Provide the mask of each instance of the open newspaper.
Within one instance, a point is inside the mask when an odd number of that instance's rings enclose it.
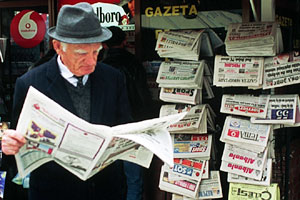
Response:
[[[140,144],[156,155],[166,163],[173,167],[173,147],[171,138],[167,128],[170,124],[175,123],[184,117],[186,113],[182,113],[154,119],[111,127],[89,123],[79,118],[66,110],[55,102],[44,95],[34,88],[30,86],[17,126],[17,131],[23,134],[27,138],[27,142],[15,156],[19,173],[21,177],[25,177],[29,173],[43,164],[50,161],[56,162],[83,180],[86,180],[113,162],[118,159],[126,159],[137,150]],[[143,156],[143,158],[129,160],[143,166],[148,164],[138,162],[144,159],[153,159],[147,152],[142,153],[140,154],[135,154],[135,156]],[[146,153],[148,156],[143,155]]]

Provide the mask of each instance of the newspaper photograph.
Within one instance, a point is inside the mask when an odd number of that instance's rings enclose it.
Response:
[[[227,180],[228,182],[237,183],[251,184],[254,185],[270,186],[272,177],[272,159],[267,159],[266,165],[264,167],[262,176],[261,180],[256,180],[242,176],[236,174],[228,173]]]
[[[267,109],[270,96],[268,95],[261,95],[257,96],[245,94],[246,95],[240,94],[223,94],[221,103],[221,107],[220,112],[230,114],[245,116],[252,117],[260,117],[265,118],[267,114]]]
[[[223,142],[243,147],[245,149],[259,153],[264,151],[267,146],[268,142],[268,140],[271,130],[271,125],[263,124],[252,124],[249,119],[236,117],[232,116],[227,116],[224,124],[222,134],[220,140]]]
[[[175,124],[171,124],[168,128],[169,133],[179,133],[177,132],[184,133],[207,133],[207,121],[205,116],[207,116],[207,112],[206,114],[207,109],[205,104],[197,105],[194,106],[186,104],[169,104],[167,105],[162,105],[160,109],[160,117],[166,116],[174,114],[183,112],[187,112],[187,113],[184,118]]]
[[[159,94],[159,99],[165,102],[180,103],[193,104],[191,105],[201,104],[202,102],[202,89],[184,88],[168,88],[162,87]]]
[[[244,149],[243,148],[238,146],[225,143],[224,149],[222,157],[222,160],[232,163],[237,164],[254,169],[261,170],[263,170],[266,160],[267,160],[268,148],[264,151],[260,153],[255,153],[255,152]]]
[[[298,94],[284,94],[280,95],[271,95],[269,99],[267,110],[267,114],[266,117],[251,117],[251,122],[253,123],[278,124],[290,124],[292,125],[296,123],[296,114],[298,109],[299,111],[299,98]]]
[[[265,58],[264,71],[263,85],[263,89],[267,89],[280,87],[300,83],[300,56],[299,52],[292,52],[294,53],[285,54],[281,54],[275,57],[271,57]]]
[[[263,69],[264,57],[252,57],[226,56],[216,55],[215,58],[213,84],[220,87],[230,87],[234,86],[243,87],[257,87],[262,85]]]
[[[185,113],[176,114],[160,118],[156,118],[139,122],[120,125],[112,127],[101,125],[91,124],[79,118],[62,107],[34,88],[30,86],[19,119],[16,130],[24,135],[27,140],[27,142],[15,156],[19,173],[21,177],[25,177],[29,173],[43,164],[53,160],[81,179],[85,180],[101,170],[115,160],[120,158],[130,150],[137,147],[137,145],[142,145],[171,166],[173,166],[173,149],[172,140],[167,128],[170,124],[175,123],[184,117]]]
[[[220,170],[226,172],[239,175],[250,178],[257,180],[261,180],[263,172],[263,170],[258,170],[246,167],[241,165],[228,162],[222,160]]]
[[[203,60],[201,61],[166,61],[161,63],[156,81],[158,84],[159,82],[159,87],[180,88],[202,89],[203,83],[203,78],[205,61]]]
[[[280,189],[277,183],[274,183],[269,186],[261,186],[245,184],[234,183],[230,183],[229,188],[229,193],[228,200],[246,200],[253,199],[257,197],[261,199],[276,200],[280,200]]]
[[[176,176],[169,168],[164,165],[163,165],[161,169],[159,184],[159,187],[161,190],[182,195],[193,198],[197,197],[199,191],[200,181],[198,181],[182,177],[183,176]]]
[[[200,158],[204,160],[209,160],[210,158],[211,149],[212,141],[212,135],[210,134],[171,134],[174,147],[174,158],[187,158],[185,157],[192,158]]]

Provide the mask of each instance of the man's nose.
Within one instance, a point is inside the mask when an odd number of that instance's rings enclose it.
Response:
[[[95,65],[97,61],[97,56],[95,56],[92,54],[87,54],[85,60],[85,62],[89,65]]]

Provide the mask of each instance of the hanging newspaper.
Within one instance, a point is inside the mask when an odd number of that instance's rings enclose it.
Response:
[[[220,170],[226,172],[235,174],[250,178],[257,180],[261,180],[263,172],[263,170],[258,170],[251,168],[229,162],[223,161],[222,159]]]
[[[277,183],[274,183],[269,186],[261,186],[245,184],[231,183],[230,182],[228,195],[228,200],[244,200],[255,199],[253,198],[259,199],[278,200],[280,200],[280,191],[279,187]],[[257,197],[258,197],[260,198],[256,198]]]
[[[204,160],[209,160],[210,158],[211,149],[212,141],[212,135],[210,134],[171,134],[172,137],[174,149],[174,158],[200,158]]]
[[[267,159],[267,147],[264,152],[260,153],[256,153],[245,149],[244,150],[242,146],[238,146],[225,143],[224,149],[222,157],[222,160],[228,162],[241,165],[250,168],[259,170],[263,170],[265,163]]]
[[[252,123],[279,124],[287,124],[294,125],[296,122],[296,116],[297,110],[299,113],[299,96],[296,94],[285,94],[281,95],[271,95],[269,100],[266,117],[260,118],[262,117],[251,117],[251,121]]]
[[[173,171],[168,167],[164,165],[163,165],[161,169],[159,184],[159,188],[164,191],[168,191],[167,192],[179,194],[193,198],[197,198],[199,189],[200,183],[200,181],[187,178],[173,174]]]
[[[206,33],[205,30],[171,30],[169,31],[161,32],[159,33],[155,49],[160,57],[171,58],[183,60],[188,60],[199,61],[199,56],[212,56],[214,55],[209,33]]]
[[[169,133],[190,133],[194,134],[201,133],[207,133],[207,111],[209,111],[205,104],[193,106],[189,105],[179,104],[172,104],[170,105],[165,105],[161,106],[160,113],[160,117],[161,117],[178,113],[184,112],[188,112],[182,120],[175,124],[171,124],[168,128]]]
[[[159,99],[166,102],[178,103],[193,104],[191,105],[201,104],[202,102],[202,91],[201,89],[183,88],[166,88],[162,87],[160,91]]]
[[[172,167],[168,166],[165,162],[164,166],[165,168],[169,168],[172,172],[169,177],[170,179],[175,180],[179,177],[187,178],[190,179],[198,181],[201,181],[203,172],[204,170],[204,166],[205,166],[207,161],[205,160],[199,160],[186,158],[182,159],[184,158],[178,159],[180,158],[175,158],[174,161],[174,166]],[[172,175],[175,175],[173,178]]]
[[[159,87],[182,88],[189,88],[202,89],[203,81],[203,75],[205,62],[204,60],[196,62],[197,61],[176,61],[162,62],[159,69],[158,75],[156,80],[159,85]]]
[[[231,56],[273,56],[279,53],[283,49],[282,45],[282,37],[280,37],[281,31],[276,22],[249,22],[245,23],[233,23],[228,25],[228,29],[227,34],[225,39],[226,53]]]
[[[172,200],[195,200],[214,199],[218,199],[223,197],[223,194],[221,184],[219,171],[210,171],[210,178],[206,180],[201,180],[199,190],[199,194],[197,198],[191,198],[184,196],[183,196],[176,194],[172,194]]]
[[[234,94],[230,95],[225,93],[222,97],[221,107],[220,112],[230,114],[253,117],[262,117],[262,118],[266,117],[267,113],[267,108],[269,100],[269,95],[262,95],[258,96],[248,95],[240,95]]]
[[[261,180],[257,180],[249,178],[242,176],[236,174],[228,173],[227,180],[228,182],[237,183],[251,184],[254,185],[270,186],[271,182],[272,174],[272,159],[267,159],[267,161],[264,167],[264,168]]]
[[[296,84],[300,83],[300,59],[299,52],[292,52],[290,53],[277,55],[279,56],[265,58],[264,68],[263,89],[266,89],[280,87],[288,85]]]
[[[130,123],[111,127],[100,125],[91,124],[77,117],[34,88],[30,86],[17,125],[17,131],[23,134],[28,139],[26,143],[15,156],[19,173],[22,178],[43,164],[50,161],[55,161],[82,180],[86,180],[100,171],[118,159],[122,159],[126,160],[127,154],[140,145],[142,145],[171,166],[173,165],[173,149],[172,140],[168,131],[167,127],[183,118],[186,113],[182,113],[143,121],[134,123]],[[145,163],[138,163],[143,159],[140,158],[131,160],[138,164],[145,165]],[[151,155],[143,158],[147,158],[151,159]]]
[[[225,120],[220,140],[223,142],[239,146],[241,146],[245,149],[255,152],[259,153],[264,151],[267,146],[268,142],[268,140],[271,130],[271,125],[261,124],[252,124],[249,119],[240,118],[231,116],[227,116]]]
[[[217,86],[224,87],[230,87],[234,86],[243,87],[257,87],[262,85],[263,69],[264,57],[242,57],[226,56],[216,55],[215,58],[214,71],[214,75],[213,84]]]

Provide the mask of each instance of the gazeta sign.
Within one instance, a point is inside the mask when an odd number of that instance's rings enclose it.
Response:
[[[107,27],[110,26],[125,25],[129,23],[128,17],[127,16],[123,8],[120,6],[114,4],[106,3],[94,3],[96,4],[92,4],[94,11],[97,15],[101,24],[101,26]]]

